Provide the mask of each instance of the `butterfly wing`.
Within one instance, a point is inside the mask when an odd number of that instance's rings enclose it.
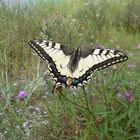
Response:
[[[58,43],[54,43],[50,41],[44,40],[33,40],[28,43],[30,47],[34,49],[35,51],[43,60],[48,62],[49,66],[50,75],[53,76],[54,80],[56,80],[59,84],[63,83],[66,84],[67,77],[71,77],[72,74],[67,66],[70,60],[71,54],[73,53],[73,49],[67,47]]]
[[[83,53],[82,52],[81,56],[84,60],[88,60],[86,62],[88,63],[86,63],[92,70],[93,71],[100,70],[110,66],[114,64],[120,63],[125,61],[129,58],[128,57],[124,52],[118,50],[108,49],[91,49],[88,53],[88,51],[84,53],[84,50]],[[91,62],[93,63],[90,63]]]
[[[73,76],[74,77],[80,81],[78,84],[87,83],[88,79],[90,79],[91,74],[95,71],[99,70],[104,69],[114,64],[120,63],[126,61],[128,58],[126,54],[118,50],[106,49],[89,49],[85,51],[84,50],[81,52],[81,56],[77,69],[74,71]]]

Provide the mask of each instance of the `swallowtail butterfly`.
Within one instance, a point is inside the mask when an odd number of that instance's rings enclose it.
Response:
[[[81,50],[79,47],[75,49],[69,48],[63,45],[49,41],[40,39],[41,40],[33,40],[29,42],[29,46],[35,50],[35,51],[43,60],[48,62],[48,67],[50,74],[56,82],[55,86],[58,86],[63,84],[67,87],[71,86],[76,88],[77,86],[86,84],[87,82],[90,78],[93,72],[99,70],[104,69],[114,64],[123,62],[127,60],[128,58],[126,54],[121,51],[117,50],[109,49],[98,49],[92,48],[85,50]]]

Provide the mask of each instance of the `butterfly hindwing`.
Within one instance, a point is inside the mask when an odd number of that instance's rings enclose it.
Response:
[[[93,49],[92,48],[91,53],[85,55],[85,54],[82,54],[81,57],[82,57],[86,60],[87,64],[91,69],[93,71],[100,70],[115,64],[120,63],[127,60],[128,58],[126,54],[118,50],[108,49]],[[92,64],[90,63],[91,61],[92,63]],[[84,51],[82,52],[84,53]]]

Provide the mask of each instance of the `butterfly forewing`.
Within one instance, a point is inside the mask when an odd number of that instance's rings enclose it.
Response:
[[[110,66],[111,65],[118,63],[120,63],[127,60],[128,58],[126,54],[120,51],[111,49],[93,49],[92,51],[91,49],[91,54],[86,54],[88,55],[82,54],[81,57],[82,57],[86,60],[87,64],[91,69],[92,71],[99,70],[103,69]],[[91,61],[92,63],[92,64],[90,63]],[[91,57],[88,56],[93,56]],[[88,69],[87,70],[88,72]]]
[[[51,77],[53,74],[53,78],[56,79],[61,82],[62,81],[64,82],[62,83],[66,83],[65,77],[72,77],[72,73],[70,71],[68,67],[67,67],[70,60],[70,57],[73,52],[73,49],[71,49],[59,44],[60,43],[53,43],[49,41],[43,40],[34,40],[29,42],[29,46],[35,50],[43,60],[47,61],[49,65],[49,69]],[[59,80],[60,78],[61,80]]]

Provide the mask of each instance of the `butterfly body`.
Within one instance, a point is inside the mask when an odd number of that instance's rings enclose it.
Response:
[[[71,56],[70,60],[68,64],[68,67],[72,73],[73,73],[76,68],[78,63],[80,59],[80,48],[78,48],[74,50],[72,55]]]
[[[43,60],[47,61],[49,66],[48,69],[50,71],[50,75],[53,77],[56,82],[55,86],[64,84],[67,87],[76,87],[80,85],[86,84],[87,82],[90,78],[93,72],[99,70],[106,68],[114,64],[119,63],[120,63],[127,60],[128,58],[126,54],[118,50],[108,49],[97,49],[93,48],[85,50],[81,50],[79,47],[76,49],[72,49],[58,43],[54,43],[50,41],[44,40],[33,40],[29,42],[29,46],[34,49]]]

